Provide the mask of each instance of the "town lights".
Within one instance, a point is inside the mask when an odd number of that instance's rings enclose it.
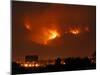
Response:
[[[38,67],[41,66],[37,63],[35,64],[31,63],[25,63],[20,65],[23,67]]]

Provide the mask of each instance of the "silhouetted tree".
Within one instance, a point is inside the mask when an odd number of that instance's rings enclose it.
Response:
[[[92,55],[92,62],[95,63],[96,63],[96,50]]]
[[[55,61],[55,65],[61,65],[61,59],[59,58],[58,57]]]

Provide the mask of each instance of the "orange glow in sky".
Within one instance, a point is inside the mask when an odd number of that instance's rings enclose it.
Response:
[[[87,27],[85,27],[85,31],[87,31],[88,33],[89,29],[88,27]]]
[[[39,30],[38,30],[36,34],[32,33],[32,34],[31,38],[32,36],[31,40],[37,43],[45,45],[48,45],[51,40],[52,42],[52,40],[57,38],[60,37],[60,33],[58,32],[57,28],[44,28]]]

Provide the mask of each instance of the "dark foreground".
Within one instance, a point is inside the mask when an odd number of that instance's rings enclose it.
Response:
[[[23,74],[32,73],[36,73],[51,72],[66,71],[70,71],[81,70],[85,70],[96,69],[96,63],[92,62],[91,61],[90,59],[86,58],[82,59],[78,58],[73,58],[75,59],[71,58],[65,59],[64,63],[65,61],[65,64],[61,64],[61,60],[59,58],[55,60],[55,64],[53,65],[51,65],[49,64],[44,67],[29,67],[31,68],[25,67],[21,67],[20,64],[18,64],[14,62],[12,64],[12,73],[13,75],[18,74]]]

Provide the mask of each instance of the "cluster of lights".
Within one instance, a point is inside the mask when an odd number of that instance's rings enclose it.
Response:
[[[41,66],[37,63],[35,64],[31,63],[25,63],[20,65],[23,67],[38,67]]]

